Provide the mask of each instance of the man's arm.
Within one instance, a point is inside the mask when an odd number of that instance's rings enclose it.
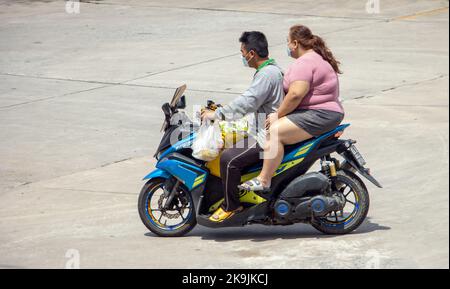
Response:
[[[264,75],[264,73],[260,72],[255,77],[250,87],[241,95],[235,99],[230,103],[216,110],[216,114],[219,119],[226,120],[235,120],[239,119],[243,117],[249,113],[255,112],[264,104],[271,89],[271,85],[270,78]]]

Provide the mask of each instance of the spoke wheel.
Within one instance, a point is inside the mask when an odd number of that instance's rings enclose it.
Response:
[[[346,171],[339,171],[337,176],[335,185],[342,197],[345,198],[345,203],[342,210],[330,212],[327,216],[318,218],[313,218],[311,222],[314,227],[320,231],[327,234],[346,234],[358,228],[365,219],[369,209],[369,196],[366,188],[362,185],[362,181],[353,173]]]
[[[139,214],[144,225],[152,232],[160,236],[168,237],[184,235],[194,228],[196,221],[195,212],[192,198],[190,192],[182,186],[179,187],[177,194],[169,205],[166,206],[167,199],[164,194],[164,189],[165,179],[154,179],[145,184],[141,191],[138,203]]]

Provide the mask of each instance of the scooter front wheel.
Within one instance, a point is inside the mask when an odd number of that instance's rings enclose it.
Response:
[[[160,178],[156,178],[148,181],[143,187],[139,196],[138,205],[138,209],[141,220],[150,231],[159,236],[166,237],[177,237],[185,235],[195,227],[196,223],[196,216],[192,197],[189,191],[182,186],[179,186],[178,192],[167,209],[165,205],[167,199],[164,194],[164,186],[167,180]]]

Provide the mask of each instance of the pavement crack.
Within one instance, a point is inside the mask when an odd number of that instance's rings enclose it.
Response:
[[[389,87],[381,90],[377,93],[370,95],[364,95],[345,100],[346,102],[348,101],[364,99],[371,98],[378,96],[383,93],[399,89],[400,88],[407,87],[411,87],[423,84],[424,83],[430,82],[442,79],[449,76],[447,75],[449,74],[440,74],[432,78],[413,82],[405,83],[394,86]]]
[[[46,77],[32,76],[16,74],[6,73],[0,73],[0,75],[7,76],[11,76],[29,78],[50,80],[67,81],[77,82],[84,83],[90,83],[103,84],[103,85],[87,89],[79,90],[68,93],[37,99],[28,101],[0,107],[0,110],[5,110],[22,106],[32,104],[49,100],[62,97],[76,94],[105,88],[113,86],[120,86],[137,87],[162,89],[175,90],[177,87],[138,84],[126,83],[126,82],[134,80],[128,80],[124,82],[104,82],[83,80],[71,79],[58,78]],[[196,92],[215,93],[227,94],[236,95],[241,94],[237,92],[223,91],[218,90],[196,89],[190,89],[188,90]],[[137,79],[148,77],[148,75],[144,76]]]
[[[138,194],[136,193],[126,192],[108,191],[94,190],[82,189],[70,188],[52,187],[43,187],[46,189],[55,190],[74,191],[78,192],[97,193],[108,194],[121,195],[125,195],[130,196],[130,195],[134,196]]]
[[[34,181],[24,181],[24,182],[12,187],[9,189],[4,192],[6,193],[12,191],[13,191],[18,188],[27,186],[37,184],[51,180],[75,175],[80,173],[94,170],[116,164],[117,163],[124,162],[129,160],[142,158],[145,156],[133,156],[135,157],[131,157],[103,164],[99,166],[89,168],[77,171],[72,172],[67,174],[59,175]],[[119,194],[124,192],[114,192]]]
[[[110,165],[115,164],[126,161],[133,159],[133,157],[128,157],[130,158],[126,158],[119,160],[107,163],[101,165],[100,167],[105,167]]]
[[[231,54],[219,57],[213,58],[198,62],[185,65],[165,70],[158,72],[150,73],[143,76],[128,80],[123,82],[122,84],[125,84],[132,81],[138,80],[152,76],[165,73],[179,70],[207,63],[210,63],[215,61],[224,59],[232,57],[239,55],[239,53],[235,53]]]
[[[387,18],[381,18],[361,17],[339,16],[328,15],[296,13],[278,12],[263,11],[243,10],[236,9],[218,8],[194,7],[173,6],[153,5],[120,4],[122,3],[107,3],[96,1],[83,0],[82,3],[97,5],[123,6],[134,7],[142,7],[164,9],[168,9],[187,10],[196,11],[219,12],[238,13],[257,14],[274,15],[281,16],[304,17],[320,18],[331,19],[356,20],[380,20],[387,21],[391,19]]]
[[[438,108],[449,108],[449,105],[435,105],[421,104],[413,105],[415,104],[410,105],[406,104],[373,104],[361,103],[357,105],[366,106],[370,106],[389,107],[419,107]]]
[[[414,19],[418,17],[427,16],[431,16],[439,14],[446,12],[448,12],[449,7],[447,6],[443,6],[445,7],[441,7],[431,10],[421,11],[413,13],[414,14],[405,15],[393,18],[392,20],[394,21],[399,20],[410,20]]]
[[[37,99],[24,102],[0,107],[0,110],[4,110],[21,106],[35,103],[57,98],[72,95],[77,94],[79,93],[91,91],[107,87],[108,86],[100,86],[98,87],[97,87],[81,90],[76,91],[59,95],[52,96],[44,98]]]
[[[449,76],[447,75],[449,74],[440,74],[432,78],[418,81],[407,83],[393,87],[383,90],[383,92],[385,91],[389,91],[404,87],[409,86],[414,86],[429,82],[430,82],[442,79]]]

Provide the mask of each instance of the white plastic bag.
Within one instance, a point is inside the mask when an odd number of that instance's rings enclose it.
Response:
[[[213,160],[219,156],[220,152],[224,145],[221,130],[218,122],[211,123],[209,121],[202,124],[193,143],[192,147],[193,151],[193,156],[198,159],[206,161],[210,161]]]

